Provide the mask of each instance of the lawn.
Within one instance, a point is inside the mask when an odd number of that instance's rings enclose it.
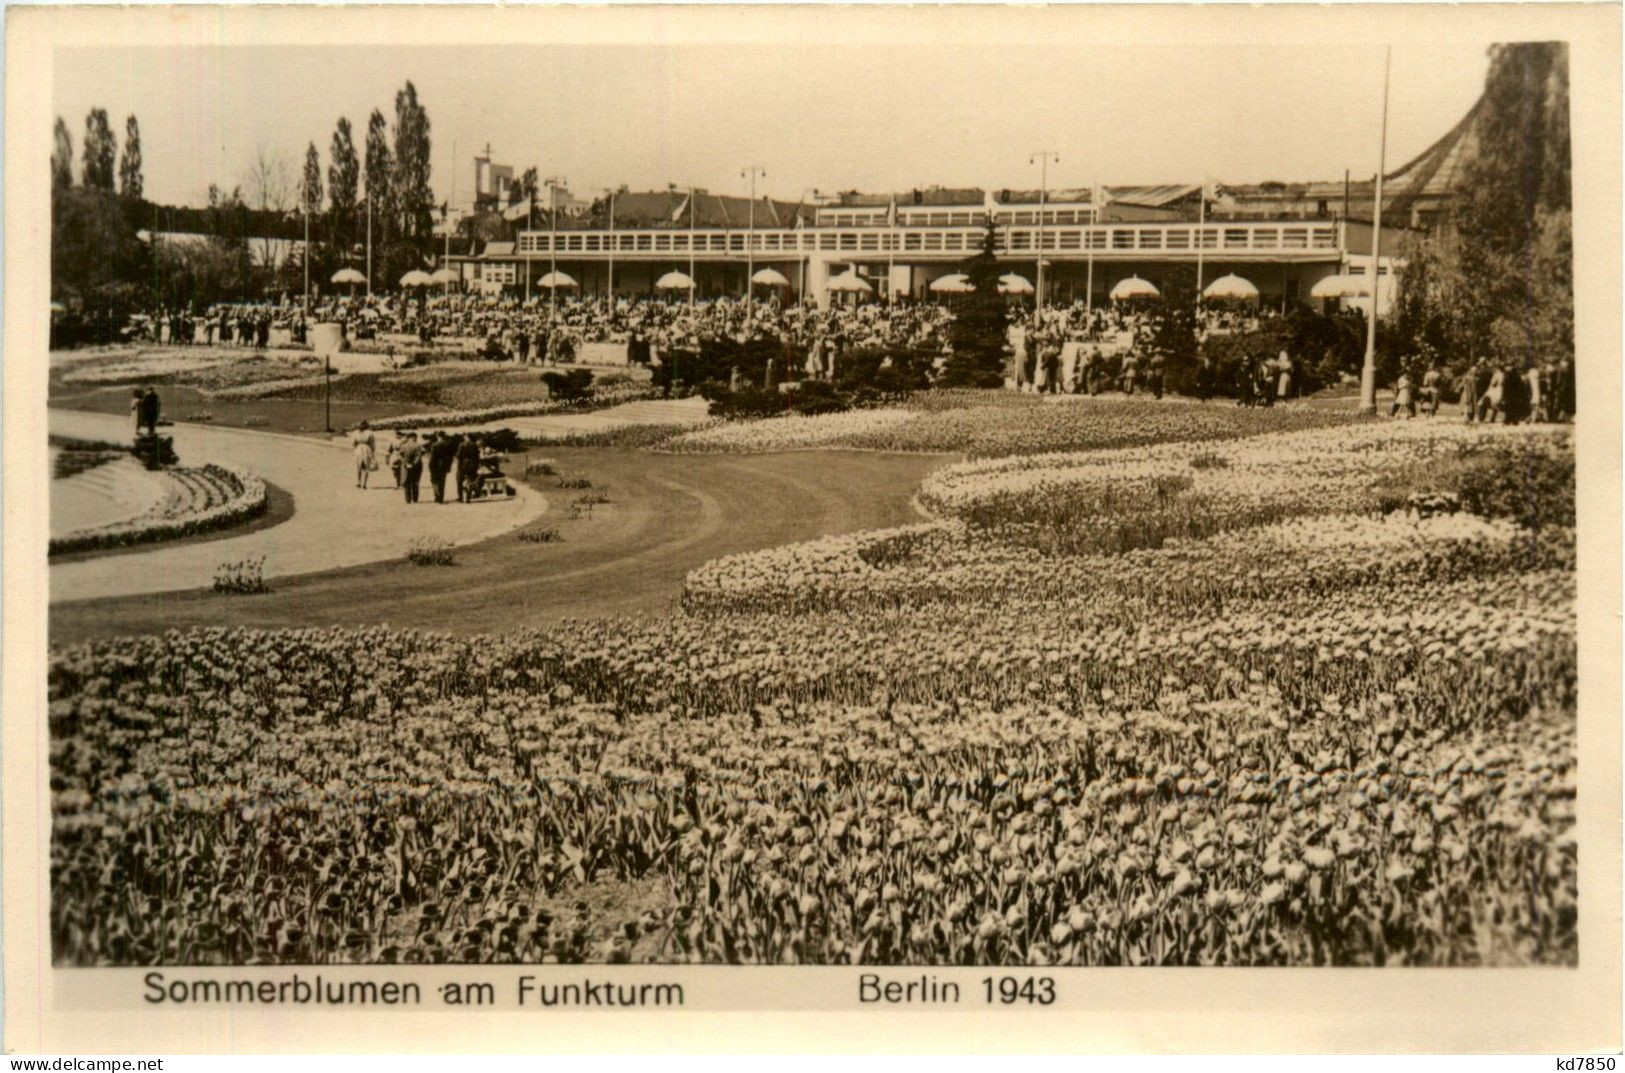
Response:
[[[330,411],[332,429],[342,431],[364,420],[541,403],[550,397],[540,368],[476,360],[447,360],[408,368],[334,375],[329,402],[320,361],[306,351],[254,351],[231,348],[174,348],[124,347],[102,349],[92,354],[70,351],[51,354],[49,405],[119,415],[128,414],[132,387],[152,384],[159,389],[166,418],[295,434],[319,434],[326,430]],[[645,368],[622,370],[595,369],[595,379],[616,397],[626,392],[625,383],[647,381]]]

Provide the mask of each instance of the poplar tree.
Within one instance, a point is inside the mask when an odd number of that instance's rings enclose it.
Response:
[[[131,113],[127,118],[125,140],[119,166],[119,190],[122,196],[138,199],[143,197],[144,183],[142,169],[142,156],[139,123],[135,115]]]
[[[425,240],[432,232],[433,195],[430,186],[430,124],[426,111],[418,101],[417,92],[412,82],[408,80],[396,96],[394,142],[394,203],[400,218],[402,235],[414,241]]]
[[[365,196],[368,210],[371,215],[375,247],[392,232],[391,219],[392,160],[387,138],[387,123],[382,113],[375,108],[369,119],[365,147]]]
[[[354,243],[358,198],[360,167],[353,140],[351,124],[347,118],[339,117],[333,134],[329,154],[330,163],[327,174],[331,232],[334,242],[347,252]]]
[[[113,192],[114,187],[116,148],[115,139],[110,129],[106,109],[94,108],[86,115],[85,132],[83,143],[83,161],[82,182],[85,187]]]
[[[58,115],[54,128],[54,143],[51,161],[53,192],[72,187],[72,162],[73,150],[70,133],[64,120]]]

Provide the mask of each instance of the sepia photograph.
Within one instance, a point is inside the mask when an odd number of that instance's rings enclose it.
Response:
[[[1579,432],[1617,429],[1619,337],[1576,332],[1581,143],[1570,103],[1619,89],[1581,79],[1570,37],[1464,12],[1459,33],[1339,32],[1305,35],[1122,35],[1106,11],[884,11],[888,33],[839,36],[857,12],[749,11],[750,36],[491,33],[431,40],[254,33],[282,16],[245,7],[236,33],[55,36],[36,92],[53,134],[8,131],[11,170],[38,172],[35,344],[7,355],[33,368],[31,439],[50,472],[7,470],[43,502],[37,562],[7,562],[37,588],[42,641],[37,724],[38,792],[41,972],[135,969],[121,1001],[152,1007],[411,1004],[419,978],[359,969],[518,966],[518,1006],[679,1006],[690,966],[838,967],[849,1004],[1045,1008],[1079,968],[1489,969],[1578,971],[1585,920],[1618,930],[1617,887],[1582,900],[1581,769],[1616,780],[1596,864],[1617,870],[1618,747],[1580,755],[1580,704],[1618,704],[1581,688]],[[1617,278],[1617,173],[1604,188],[1602,285]],[[1032,26],[985,40],[951,31],[960,15]],[[1618,457],[1592,488],[1618,500]],[[1606,528],[1587,552],[1618,555]]]

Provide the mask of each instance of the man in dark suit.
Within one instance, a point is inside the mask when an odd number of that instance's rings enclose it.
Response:
[[[146,429],[148,434],[155,434],[161,410],[159,397],[154,388],[149,385],[145,389],[141,399],[140,408],[140,426]]]
[[[451,437],[439,432],[432,433],[428,454],[429,458],[428,469],[435,502],[444,504],[445,500],[445,484],[454,462],[459,438]]]
[[[480,446],[475,436],[471,434],[462,437],[455,454],[457,495],[459,502],[471,502],[475,497],[479,481]]]
[[[409,432],[404,435],[399,454],[405,502],[414,503],[419,502],[419,487],[423,469],[423,460],[424,450],[415,433]]]

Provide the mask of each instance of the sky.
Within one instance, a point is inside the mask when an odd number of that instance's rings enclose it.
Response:
[[[147,198],[166,204],[202,204],[210,184],[241,185],[261,149],[297,167],[313,140],[325,169],[335,121],[348,116],[360,154],[369,112],[378,107],[392,123],[395,92],[410,78],[430,118],[434,195],[464,207],[473,199],[472,155],[489,142],[494,161],[562,178],[578,197],[624,183],[636,190],[691,184],[720,193],[746,193],[748,165],[766,169],[758,190],[791,201],[815,190],[899,191],[926,185],[1037,188],[1040,168],[1029,159],[1040,148],[1059,152],[1047,175],[1051,187],[1146,183],[1294,181],[1368,177],[1378,169],[1384,52],[1379,44],[1332,40],[1324,44],[1215,47],[1063,44],[796,45],[554,45],[348,48],[342,46],[73,48],[56,52],[53,103],[74,137],[76,176],[86,111],[106,107],[121,145],[126,114],[139,117]],[[1394,44],[1386,166],[1391,171],[1444,135],[1477,99],[1487,67],[1486,38]]]

